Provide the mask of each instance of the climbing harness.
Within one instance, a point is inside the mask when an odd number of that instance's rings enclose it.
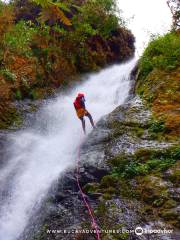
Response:
[[[79,179],[80,173],[79,160],[80,162],[80,150],[81,142],[78,147],[77,157],[76,166],[77,164],[76,169],[77,169],[76,178],[77,184],[83,200],[84,204],[88,211],[89,215],[91,219],[91,223],[94,228],[95,228],[96,236],[96,240],[100,240],[100,235],[97,223],[96,222],[93,212],[93,211],[90,206],[87,200],[86,199],[85,194],[82,189],[80,183]]]

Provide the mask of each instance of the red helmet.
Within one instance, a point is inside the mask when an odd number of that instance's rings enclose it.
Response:
[[[84,94],[82,93],[78,93],[78,98],[83,97],[84,97]]]

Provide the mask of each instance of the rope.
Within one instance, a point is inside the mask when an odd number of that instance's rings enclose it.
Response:
[[[77,184],[83,200],[84,204],[88,211],[89,215],[91,219],[92,227],[96,228],[95,229],[96,235],[96,240],[100,240],[100,236],[98,226],[95,219],[93,212],[93,211],[88,203],[88,202],[85,197],[85,195],[81,187],[79,179],[80,173],[79,163],[80,159],[80,148],[81,144],[79,144],[78,151],[77,160],[76,165],[77,163],[76,169],[77,167],[77,171],[76,178]]]

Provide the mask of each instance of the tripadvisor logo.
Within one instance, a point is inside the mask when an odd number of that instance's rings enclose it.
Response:
[[[173,233],[173,229],[152,229],[144,228],[144,229],[141,227],[136,227],[136,229],[134,231],[137,236],[140,236],[144,234],[171,234]]]
[[[140,236],[144,233],[143,228],[139,227],[138,226],[135,230],[135,234],[139,236]]]

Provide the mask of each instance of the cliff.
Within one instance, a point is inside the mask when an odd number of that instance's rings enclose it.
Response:
[[[134,97],[125,104],[115,109],[112,113],[105,117],[98,123],[97,128],[87,138],[81,148],[80,169],[80,181],[88,201],[93,209],[99,228],[105,231],[106,229],[123,230],[122,229],[135,231],[136,227],[140,226],[145,229],[173,229],[173,234],[170,235],[171,239],[178,239],[179,229],[179,193],[178,189],[179,175],[179,148],[176,142],[172,141],[160,141],[154,138],[152,115],[150,111],[146,108],[138,97]],[[94,234],[87,233],[75,234],[59,233],[51,231],[55,229],[65,229],[70,232],[74,229],[91,229],[91,222],[86,208],[83,204],[80,192],[78,190],[75,175],[76,169],[65,174],[63,178],[59,179],[59,183],[54,191],[46,201],[44,206],[44,210],[42,215],[44,220],[42,226],[36,233],[37,239],[41,240],[58,238],[56,239],[94,239]],[[134,239],[149,239],[149,235],[143,235],[139,237],[133,232],[130,233],[126,232],[120,233],[101,233],[101,239]],[[151,239],[163,239],[169,235],[166,234],[151,234]]]
[[[178,139],[179,132],[177,91],[179,87],[179,62],[173,58],[162,64],[168,58],[164,54],[175,54],[170,50],[175,50],[178,45],[176,41],[179,41],[178,33],[170,33],[170,35],[154,40],[149,46],[140,60],[138,68],[133,73],[132,85],[136,86],[130,99],[124,105],[120,106],[111,113],[100,120],[96,128],[85,140],[81,147],[80,154],[80,182],[87,199],[93,210],[98,226],[102,230],[101,239],[169,239],[177,239],[180,233],[179,210],[180,197],[179,193],[180,167],[180,151]],[[81,195],[77,187],[76,178],[76,170],[74,169],[65,174],[59,181],[50,196],[45,202],[40,227],[34,230],[36,238],[40,240],[50,239],[95,239],[95,235],[87,230],[92,229],[91,222],[86,207],[83,205]],[[170,230],[170,232],[156,232],[149,234],[136,235],[135,229],[140,226],[144,230],[151,229]],[[73,229],[86,229],[88,232],[71,234]],[[66,229],[69,234],[55,231]],[[158,46],[162,52],[153,51]],[[171,48],[167,53],[167,44],[170,44]],[[177,39],[171,43],[171,37]],[[149,63],[152,68],[145,68]],[[115,232],[105,232],[109,229]],[[176,59],[180,56],[176,53]]]

